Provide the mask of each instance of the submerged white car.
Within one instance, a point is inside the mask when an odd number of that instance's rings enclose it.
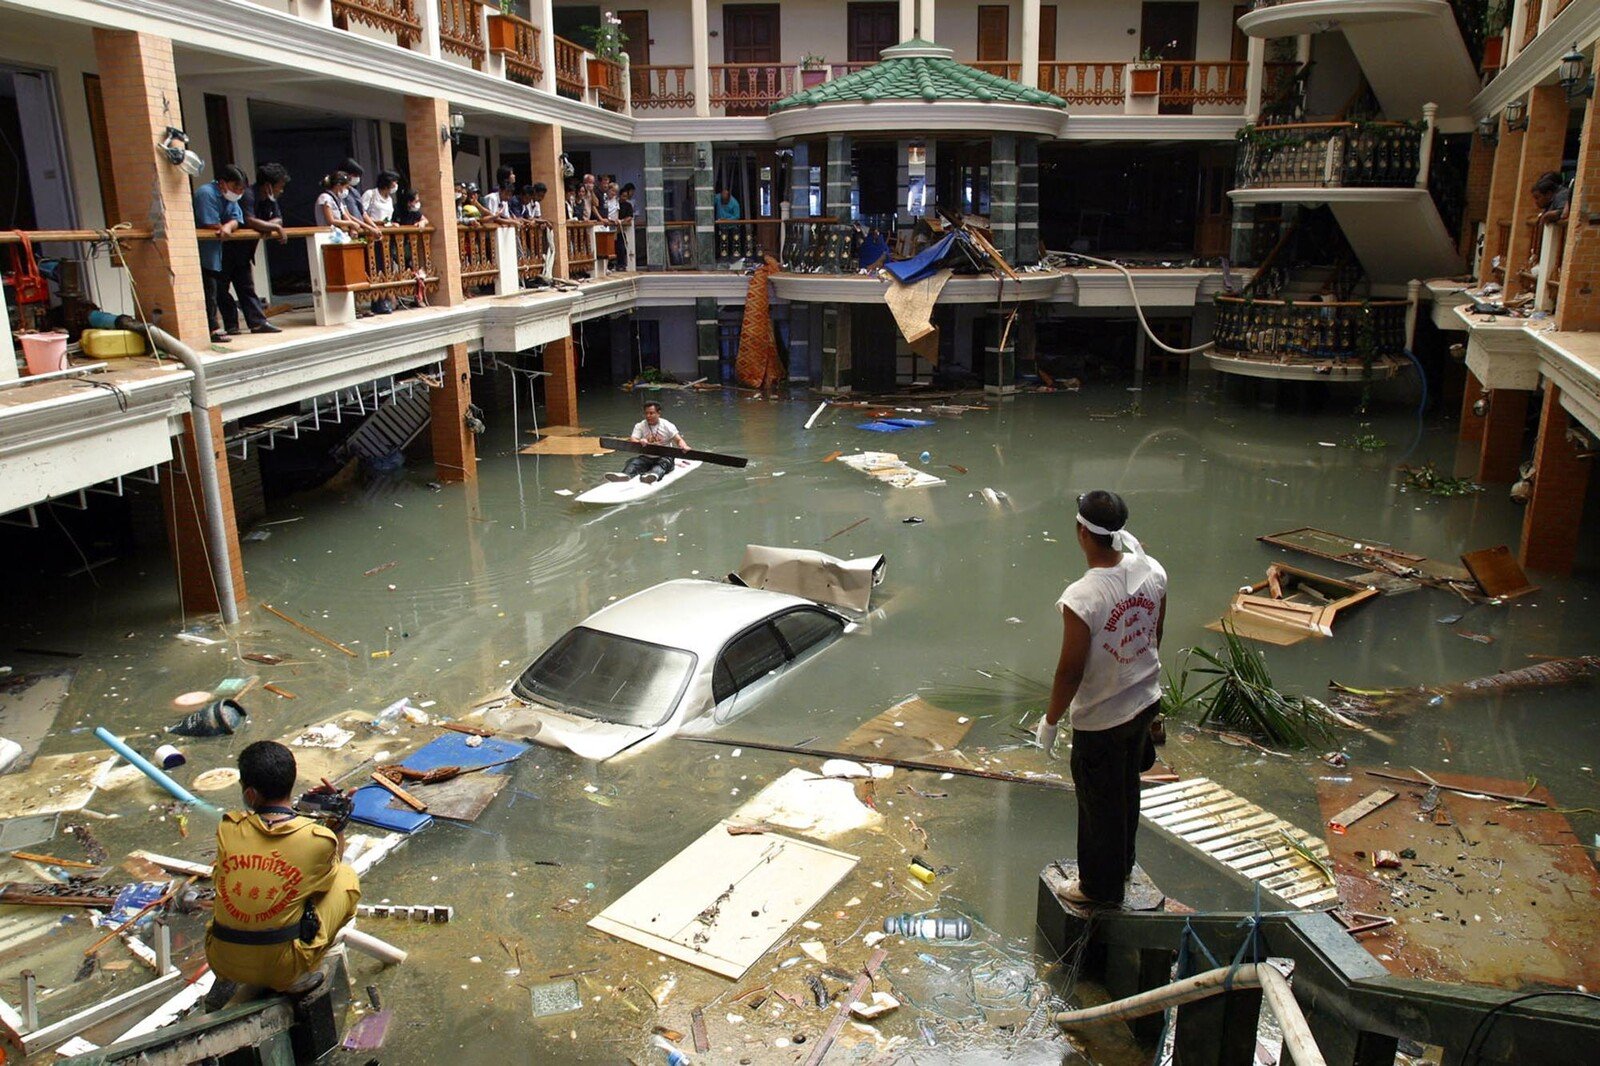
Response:
[[[656,585],[601,609],[562,636],[521,673],[511,686],[512,703],[486,714],[488,725],[599,761],[666,738],[686,727],[710,728],[749,710],[765,681],[817,655],[848,629],[851,620],[829,607],[798,596],[732,583],[682,578]]]

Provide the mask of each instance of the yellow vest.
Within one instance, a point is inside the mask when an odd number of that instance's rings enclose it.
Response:
[[[306,898],[328,891],[338,862],[338,839],[332,831],[308,818],[296,817],[268,827],[255,812],[228,812],[217,829],[217,855],[213,871],[216,896],[212,920],[228,927],[249,931],[272,931],[300,922]]]

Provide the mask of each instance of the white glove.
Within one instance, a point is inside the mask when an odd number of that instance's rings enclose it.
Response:
[[[1041,716],[1035,729],[1035,738],[1040,747],[1049,755],[1053,757],[1055,744],[1058,736],[1059,728],[1059,723],[1050,723],[1046,717]]]

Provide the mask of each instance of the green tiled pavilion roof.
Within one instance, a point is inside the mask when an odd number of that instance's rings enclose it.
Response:
[[[882,51],[879,63],[784,98],[771,105],[772,113],[803,106],[839,103],[870,103],[879,101],[936,102],[997,102],[1066,108],[1066,101],[1051,94],[955,61],[953,51],[918,38]]]

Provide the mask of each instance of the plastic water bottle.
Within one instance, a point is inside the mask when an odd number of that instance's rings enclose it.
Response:
[[[652,1038],[653,1044],[665,1053],[668,1066],[688,1066],[692,1061],[689,1056],[664,1037],[658,1034]]]
[[[919,457],[921,462],[925,464],[929,462],[931,458],[931,452],[924,450]]]
[[[965,940],[971,936],[971,924],[966,917],[945,917],[919,916],[908,914],[884,917],[883,930],[886,934],[931,940]]]
[[[408,696],[390,705],[378,713],[369,724],[369,728],[374,731],[390,735],[398,733],[403,714],[408,708]]]

